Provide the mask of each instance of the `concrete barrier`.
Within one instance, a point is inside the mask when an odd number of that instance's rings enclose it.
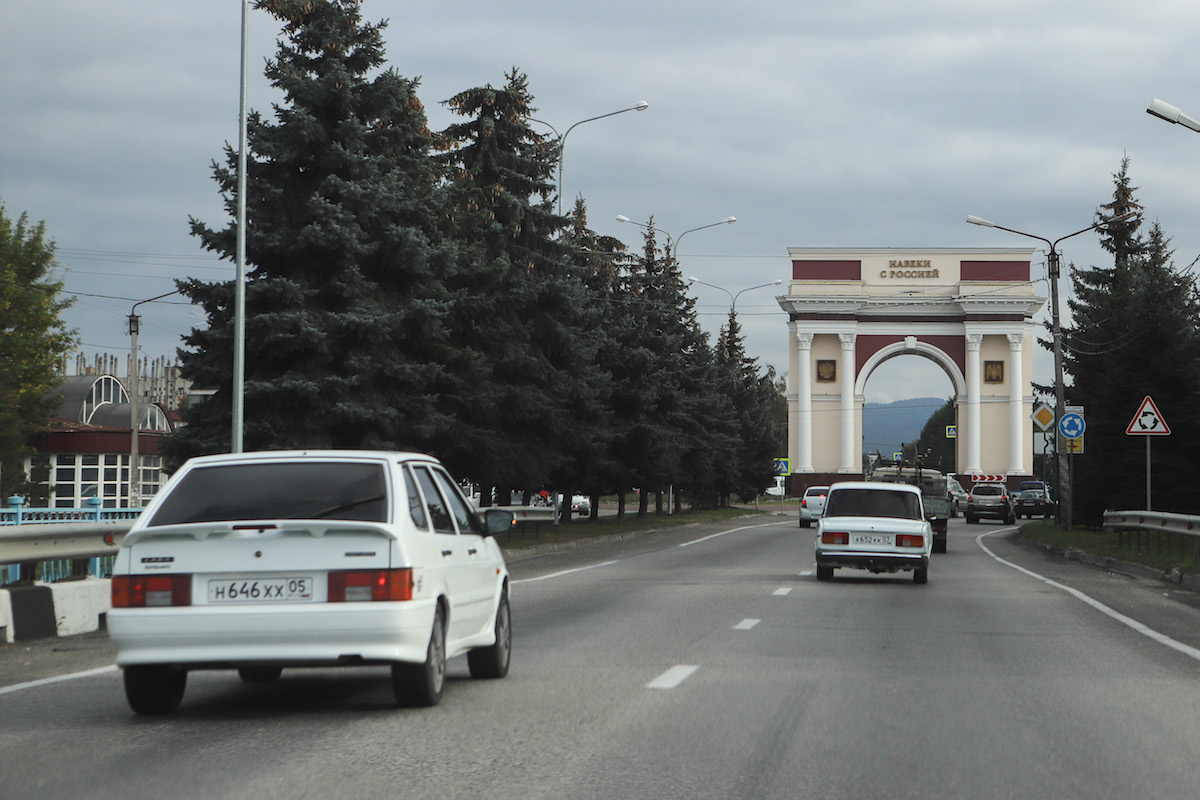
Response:
[[[47,584],[37,583],[31,586],[10,586],[0,590],[0,641],[8,643],[59,636],[67,636],[99,630],[111,606],[110,579],[90,577],[83,580]]]

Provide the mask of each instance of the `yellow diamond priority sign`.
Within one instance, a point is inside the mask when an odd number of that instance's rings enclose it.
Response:
[[[1044,404],[1039,404],[1035,409],[1032,415],[1033,420],[1040,430],[1044,432],[1052,429],[1055,421],[1055,415],[1053,409]]]

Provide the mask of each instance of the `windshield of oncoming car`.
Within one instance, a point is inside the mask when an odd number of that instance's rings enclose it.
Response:
[[[333,519],[378,522],[386,522],[388,508],[385,475],[382,464],[343,462],[279,462],[272,463],[215,465],[191,470],[174,486],[150,521],[150,526],[219,521],[282,519]]]
[[[921,519],[919,500],[917,494],[882,489],[862,488],[846,488],[831,491],[826,501],[824,517],[853,516],[882,517],[912,519]]]

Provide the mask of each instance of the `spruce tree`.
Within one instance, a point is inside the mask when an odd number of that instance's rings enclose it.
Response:
[[[758,496],[773,480],[772,464],[779,438],[774,416],[777,391],[772,371],[760,375],[757,359],[747,356],[736,312],[731,310],[727,325],[722,328],[716,349],[718,363],[724,378],[718,381],[716,388],[727,392],[734,416],[730,426],[737,445],[731,453],[730,476],[724,495],[735,495],[744,503]]]
[[[1113,256],[1113,266],[1071,270],[1075,297],[1070,301],[1071,324],[1064,327],[1064,364],[1072,379],[1067,391],[1070,404],[1084,405],[1087,424],[1084,454],[1073,458],[1073,477],[1077,520],[1086,525],[1099,525],[1104,510],[1145,508],[1145,438],[1125,435],[1125,430],[1147,394],[1152,397],[1173,433],[1152,443],[1154,509],[1196,514],[1200,507],[1193,488],[1200,476],[1191,445],[1199,434],[1200,378],[1200,307],[1193,279],[1174,270],[1169,240],[1156,222],[1143,237],[1140,216],[1106,224],[1102,229],[1101,245]],[[1097,221],[1111,220],[1131,211],[1141,211],[1128,173],[1129,161],[1126,157],[1114,179],[1115,187],[1112,201],[1099,207]]]
[[[27,493],[30,488],[24,469],[24,461],[34,451],[29,442],[34,433],[48,427],[60,400],[53,392],[60,383],[62,361],[74,345],[76,333],[66,327],[60,316],[74,301],[61,295],[63,284],[49,277],[57,266],[54,258],[55,244],[47,239],[43,221],[31,226],[24,212],[14,221],[7,216],[4,204],[0,202],[0,498]]]
[[[595,359],[594,344],[585,334],[586,289],[568,244],[558,235],[566,222],[553,211],[555,148],[527,124],[534,111],[526,77],[513,68],[501,89],[488,85],[460,92],[445,103],[464,120],[442,131],[449,150],[440,157],[449,172],[449,205],[444,233],[459,243],[459,259],[447,285],[452,297],[449,364],[438,387],[445,407],[455,420],[455,428],[439,442],[438,452],[447,462],[486,485],[501,484],[536,490],[570,468],[572,443],[586,435],[577,404]]]
[[[383,69],[382,24],[364,24],[356,0],[261,0],[254,5],[282,21],[284,37],[265,72],[284,98],[271,120],[253,113],[248,128],[245,444],[246,450],[290,447],[427,448],[450,424],[433,390],[441,369],[447,299],[443,286],[454,252],[438,238],[440,173],[431,155],[437,144],[416,94],[417,82]],[[187,411],[186,426],[169,446],[174,458],[229,449],[232,380],[233,283],[181,282],[180,290],[205,310],[209,324],[184,338],[190,350],[180,352],[184,373],[198,385],[218,388],[216,397]],[[233,260],[236,218],[217,230],[193,218],[192,229],[205,248]],[[224,165],[213,164],[214,176],[232,218],[236,205],[236,152],[226,145]]]

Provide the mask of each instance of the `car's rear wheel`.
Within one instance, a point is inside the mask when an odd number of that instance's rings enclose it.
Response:
[[[426,660],[423,664],[401,663],[393,664],[392,669],[393,690],[399,704],[406,706],[434,706],[440,702],[444,690],[446,663],[445,652],[445,620],[443,608],[439,603],[436,611],[426,655]]]
[[[495,645],[470,650],[467,655],[469,671],[473,678],[495,679],[505,677],[508,673],[511,655],[511,617],[507,591],[503,591],[497,610],[495,622]]]
[[[927,568],[915,568],[913,576],[914,582],[917,584],[927,584],[928,580],[928,572]]]
[[[170,665],[133,665],[124,668],[124,686],[127,700],[132,710],[139,714],[156,714],[173,712],[179,707],[186,687],[187,671],[182,667]]]
[[[829,581],[833,576],[835,567],[822,565],[818,565],[816,571],[816,576],[819,581]]]
[[[244,682],[251,683],[266,683],[273,682],[279,679],[284,669],[280,666],[247,666],[238,668],[237,672],[239,676]]]

